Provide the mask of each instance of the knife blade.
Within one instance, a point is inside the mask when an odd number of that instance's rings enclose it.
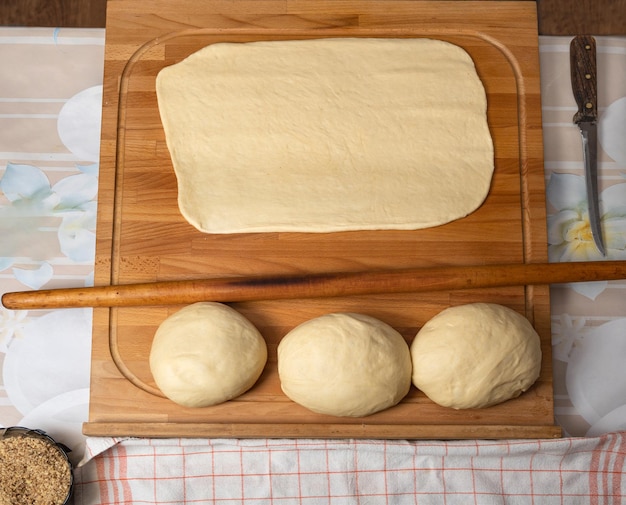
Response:
[[[578,125],[581,135],[590,227],[595,245],[602,255],[606,255],[602,232],[598,193],[597,172],[597,122],[598,118],[597,99],[596,43],[592,36],[582,35],[574,37],[570,45],[570,61],[572,90],[578,109],[573,118],[573,122]]]

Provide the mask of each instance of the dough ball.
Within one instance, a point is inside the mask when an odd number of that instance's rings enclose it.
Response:
[[[476,303],[446,309],[427,322],[418,333],[410,347],[413,366],[412,383],[438,405],[459,409],[488,407],[516,397],[529,388],[539,376],[542,356],[539,336],[526,318],[513,310],[496,304]]]
[[[409,391],[411,384],[411,362],[408,344],[397,331],[382,321],[365,315],[345,313],[336,313],[322,316],[303,323],[288,333],[281,341],[278,347],[278,372],[283,392],[293,401],[317,413],[339,416],[361,417],[369,415],[397,404]]]
[[[267,359],[266,343],[254,325],[234,309],[220,303],[200,302],[188,306],[175,313],[162,322],[155,334],[149,358],[150,368],[156,383],[166,397],[179,404],[188,407],[201,407],[218,404],[239,396],[253,386],[261,374]]]

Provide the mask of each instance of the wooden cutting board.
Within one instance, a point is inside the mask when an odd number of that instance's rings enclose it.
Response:
[[[534,2],[494,1],[278,1],[112,0],[108,2],[106,37],[103,114],[95,283],[99,285],[218,276],[349,271],[385,268],[537,262],[547,261],[545,207],[536,8]],[[483,206],[466,218],[437,228],[415,231],[379,231],[320,234],[285,233],[216,235],[202,234],[185,222],[178,211],[176,182],[157,109],[154,80],[160,69],[213,42],[324,37],[427,37],[446,40],[464,47],[473,58],[488,95],[488,118],[495,146],[496,168],[491,191]],[[87,435],[246,437],[489,438],[559,437],[553,416],[549,293],[547,285],[430,293],[251,302],[232,304],[261,329],[269,348],[269,362],[258,383],[242,397],[218,406],[196,409],[183,408],[161,396],[151,376],[147,360],[152,337],[160,322],[181,306],[95,309],[89,422],[83,428]],[[419,327],[445,307],[477,301],[505,304],[530,318],[542,338],[543,364],[540,378],[530,391],[516,399],[488,409],[461,411],[439,407],[414,388],[398,406],[365,418],[340,418],[314,414],[288,400],[281,392],[276,370],[276,348],[282,336],[299,323],[325,313],[341,311],[363,312],[386,321],[411,341]]]

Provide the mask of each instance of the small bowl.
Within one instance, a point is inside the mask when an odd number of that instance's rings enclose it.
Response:
[[[12,463],[16,463],[24,470],[29,470],[30,474],[40,481],[42,489],[36,491],[40,493],[45,492],[43,488],[47,487],[51,497],[46,503],[53,503],[61,505],[67,505],[70,501],[74,486],[73,468],[67,454],[71,449],[57,442],[43,431],[16,426],[0,429],[0,457],[5,450],[10,456]],[[67,468],[68,472],[53,472],[46,483],[46,477],[37,476],[38,471],[44,472],[53,468],[59,469],[59,464]],[[29,503],[41,503],[32,501],[32,496],[27,496]],[[20,477],[26,477],[26,472],[20,471]],[[8,444],[2,443],[11,439],[16,439]],[[4,483],[5,493],[6,491],[5,475],[2,479]],[[55,487],[54,480],[58,480],[59,487]],[[37,459],[37,452],[41,453],[41,459]],[[19,485],[19,478],[14,482]],[[55,451],[50,452],[51,446]],[[22,502],[10,501],[17,504]],[[67,477],[68,483],[64,482]],[[44,442],[34,442],[36,440]]]

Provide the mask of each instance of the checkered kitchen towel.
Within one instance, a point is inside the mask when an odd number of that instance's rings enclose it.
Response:
[[[616,504],[626,503],[626,431],[594,438],[569,438],[552,440],[464,441],[439,442],[375,441],[172,439],[88,439],[89,459],[77,469],[76,505],[101,504],[268,504],[448,504]]]

